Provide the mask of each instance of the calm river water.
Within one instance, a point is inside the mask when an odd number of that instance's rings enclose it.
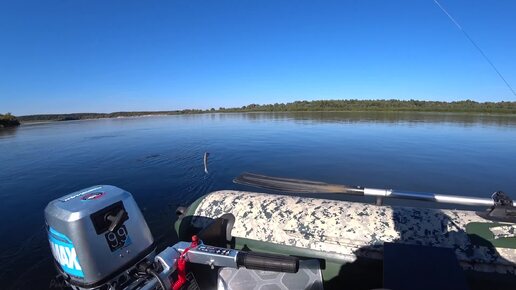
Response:
[[[479,115],[408,113],[312,113],[278,114],[251,113],[247,114],[212,114],[75,121],[21,126],[13,130],[0,130],[0,231],[3,235],[0,245],[0,284],[2,289],[47,289],[52,287],[51,279],[55,274],[44,228],[43,209],[49,201],[76,190],[98,184],[112,184],[130,191],[138,202],[156,239],[162,245],[176,240],[172,230],[176,206],[188,204],[203,194],[220,189],[252,189],[232,184],[232,178],[245,171],[347,184],[488,197],[493,191],[504,190],[515,199],[516,195],[516,117]],[[209,174],[204,174],[203,153],[209,151]]]

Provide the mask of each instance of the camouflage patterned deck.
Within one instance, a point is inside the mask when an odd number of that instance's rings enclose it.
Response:
[[[194,216],[216,218],[225,213],[231,213],[237,218],[232,232],[233,236],[271,243],[308,249],[318,252],[326,252],[344,256],[352,263],[358,256],[382,259],[384,242],[392,242],[453,248],[463,268],[478,271],[516,274],[516,249],[507,247],[494,247],[490,240],[466,233],[466,226],[471,223],[488,223],[494,239],[505,239],[507,244],[516,245],[516,238],[514,234],[514,225],[495,223],[482,218],[472,211],[431,209],[425,208],[378,206],[371,204],[249,192],[233,191],[216,191],[204,197],[195,210]],[[195,218],[192,222],[198,226],[207,219]]]

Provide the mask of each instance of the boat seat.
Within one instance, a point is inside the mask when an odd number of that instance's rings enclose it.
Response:
[[[398,290],[411,290],[415,289],[426,290],[444,289],[457,290],[466,290],[470,289],[468,285],[463,271],[459,264],[453,249],[449,248],[413,245],[394,243],[384,243],[384,250],[383,273],[383,286],[385,289]]]

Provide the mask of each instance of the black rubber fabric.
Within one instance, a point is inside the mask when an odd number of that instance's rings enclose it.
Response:
[[[266,253],[246,252],[239,252],[237,259],[237,266],[243,266],[248,269],[260,270],[269,271],[279,272],[296,273],[299,268],[299,259],[295,257],[283,255],[271,254]]]

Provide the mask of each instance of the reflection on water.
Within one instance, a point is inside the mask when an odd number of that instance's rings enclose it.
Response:
[[[340,123],[417,123],[450,123],[464,125],[464,126],[475,125],[516,126],[516,116],[506,115],[473,114],[453,113],[428,113],[406,112],[286,112],[284,113],[257,113],[235,114],[213,114],[212,118],[230,119],[233,118],[251,120],[293,120],[311,123]]]
[[[513,171],[516,166],[516,116],[429,113],[334,112],[301,113],[251,113],[186,115],[73,121],[26,125],[16,128],[0,130],[0,232],[6,233],[0,245],[0,273],[0,283],[3,289],[46,289],[55,273],[43,228],[43,209],[49,201],[68,193],[97,184],[117,185],[133,193],[158,243],[162,245],[172,240],[171,230],[177,205],[186,205],[202,195],[218,189],[253,190],[231,183],[234,177],[245,171],[335,183],[487,197],[492,191],[503,190],[515,198],[516,182]],[[204,173],[203,158],[204,152],[210,152],[209,174]],[[344,197],[324,194],[325,199]]]
[[[12,127],[10,128],[0,128],[0,138],[5,137],[11,136],[17,133],[18,127]]]

